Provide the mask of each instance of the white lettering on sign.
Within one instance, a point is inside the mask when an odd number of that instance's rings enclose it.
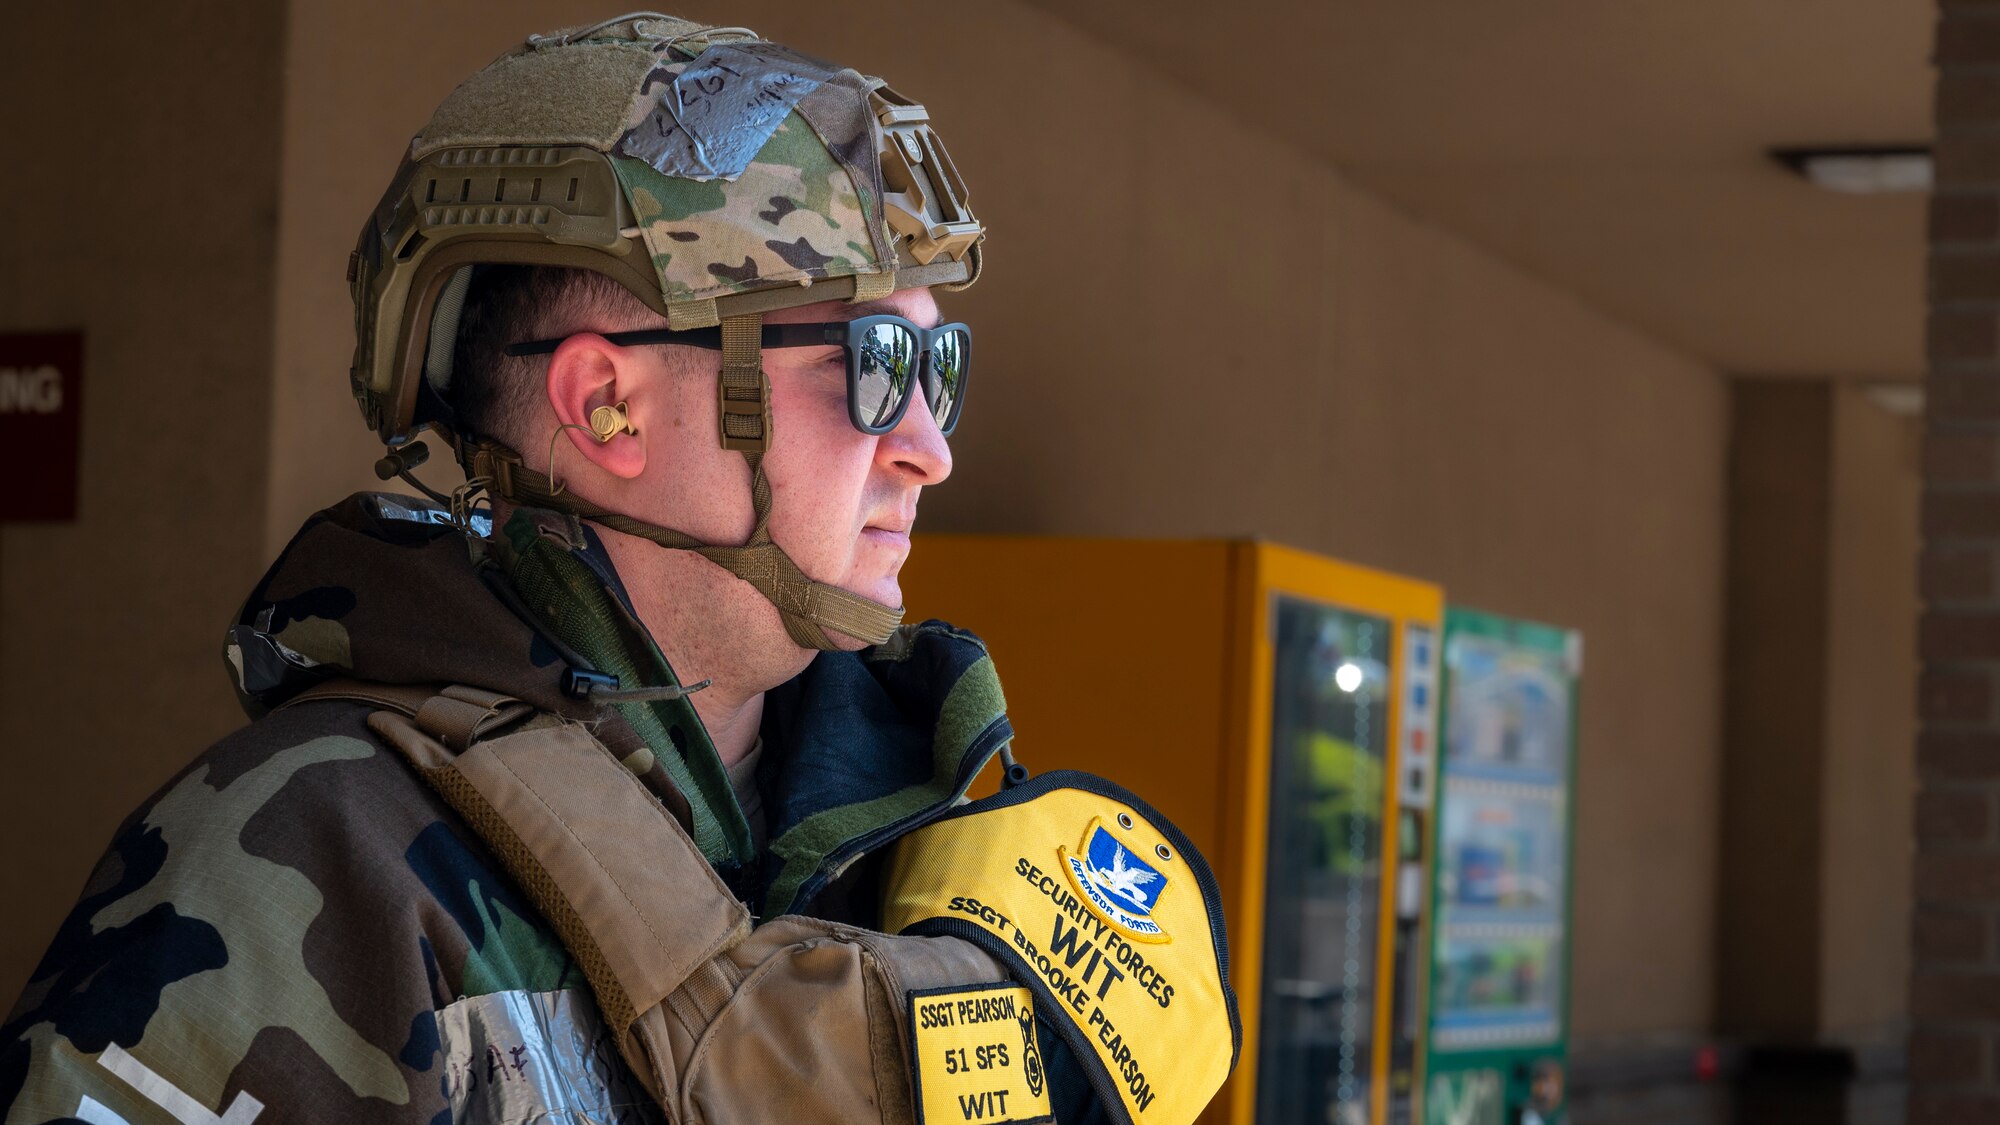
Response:
[[[61,371],[53,365],[46,364],[30,369],[0,367],[0,413],[24,413],[53,414],[60,411],[63,403],[63,384]]]
[[[1504,1102],[1500,1072],[1491,1070],[1433,1074],[1429,1094],[1425,1104],[1425,1118],[1433,1125],[1499,1125],[1503,1118]]]

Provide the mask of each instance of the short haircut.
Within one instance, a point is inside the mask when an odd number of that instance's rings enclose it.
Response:
[[[613,331],[650,325],[663,319],[618,282],[593,270],[515,265],[480,266],[468,286],[454,351],[452,385],[447,396],[462,432],[500,442],[522,454],[523,432],[543,398],[545,357],[505,356],[504,347],[517,342],[558,337],[582,331]]]

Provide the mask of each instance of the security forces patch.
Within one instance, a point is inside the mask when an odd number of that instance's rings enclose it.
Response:
[[[888,932],[961,938],[996,956],[1031,994],[1038,1029],[1061,1036],[1112,1125],[1187,1125],[1199,1118],[1235,1063],[1242,1027],[1226,977],[1226,942],[1219,893],[1207,864],[1184,836],[1137,798],[1102,778],[1054,770],[949,813],[895,842],[884,877],[883,928]],[[1003,1111],[1009,1118],[1038,1085],[1048,1090],[1045,1062],[1030,1052],[1026,1027],[1011,1042],[1003,1033],[1006,1001],[1002,992],[956,996],[944,1011],[936,998],[919,998],[911,1013],[926,1125],[986,1125]],[[1021,1092],[999,1097],[1001,1073],[1018,1073]],[[940,1035],[962,1031],[966,1038],[950,1042]],[[973,1022],[940,1027],[943,1018]]]
[[[1058,850],[1062,863],[1077,891],[1105,920],[1138,941],[1161,944],[1172,940],[1151,914],[1168,884],[1163,874],[1116,838],[1100,819],[1093,819],[1076,854],[1062,846]]]

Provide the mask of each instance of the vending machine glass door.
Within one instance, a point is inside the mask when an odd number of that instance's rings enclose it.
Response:
[[[1279,594],[1271,607],[1274,642],[1270,814],[1257,1099],[1257,1120],[1362,1125],[1370,1119],[1382,892],[1385,764],[1390,735],[1390,620]]]

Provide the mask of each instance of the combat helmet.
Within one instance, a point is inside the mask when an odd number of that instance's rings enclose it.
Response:
[[[963,288],[979,276],[983,228],[968,208],[965,186],[930,125],[928,113],[875,78],[825,63],[735,27],[709,26],[655,13],[640,13],[528,39],[459,85],[415,138],[389,189],[364,225],[348,268],[358,336],[350,383],[367,423],[389,447],[377,474],[404,477],[425,456],[417,434],[431,428],[451,444],[471,486],[515,503],[557,509],[672,548],[697,551],[749,582],[777,606],[793,640],[808,647],[833,648],[830,631],[881,644],[900,622],[903,611],[807,578],[768,534],[770,492],[760,462],[773,437],[768,381],[760,362],[761,316],[766,311],[836,299],[868,302],[909,286]],[[502,264],[590,269],[613,278],[678,329],[720,326],[724,347],[718,394],[718,439],[750,460],[756,529],[744,545],[719,545],[589,505],[527,466],[518,452],[456,427],[447,394],[464,295],[476,267]]]

